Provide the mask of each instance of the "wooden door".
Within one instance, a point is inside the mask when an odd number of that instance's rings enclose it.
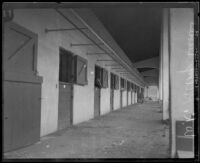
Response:
[[[111,89],[110,98],[110,106],[112,112],[114,109],[114,91],[115,90]]]
[[[127,107],[129,105],[128,100],[129,102],[129,92],[127,90]]]
[[[3,52],[3,111],[4,120],[3,118],[3,129],[4,135],[3,139],[4,147],[4,152],[16,149],[25,146],[29,145],[38,141],[40,137],[41,101],[41,88],[42,78],[37,75],[36,65],[37,57],[37,35],[29,30],[13,22],[8,22],[4,24],[4,30],[3,35],[4,39]]]
[[[123,100],[122,102],[123,98],[123,92],[124,91],[120,90],[120,108],[124,107],[123,106],[122,104]]]
[[[133,103],[133,99],[132,101],[133,96],[133,92],[131,90],[131,106]]]
[[[72,125],[73,117],[73,89],[74,75],[73,70],[74,72],[74,66],[73,53],[64,49],[65,48],[60,48],[60,50],[59,57],[60,55],[59,64],[59,87],[58,114],[58,130],[61,130],[66,128]]]
[[[73,94],[73,85],[69,83],[59,82],[59,96],[58,113],[58,130],[61,130],[66,128],[72,125],[72,116],[73,118],[72,111]]]
[[[101,100],[100,91],[101,89],[97,87],[95,87],[94,92],[94,117],[96,117],[100,116],[100,98]]]

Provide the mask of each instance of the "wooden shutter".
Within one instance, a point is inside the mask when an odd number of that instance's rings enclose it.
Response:
[[[3,56],[4,70],[6,71],[19,73],[23,75],[24,74],[35,75],[33,74],[37,72],[36,68],[37,62],[37,35],[13,22],[9,22],[5,24],[4,36],[6,35],[6,37],[4,37],[4,44],[3,50],[5,55]]]
[[[101,69],[101,78],[102,88],[107,88],[108,86],[108,71],[102,68]]]
[[[88,84],[87,77],[87,60],[77,55],[75,57],[74,55],[75,69],[75,76],[74,74],[75,78],[75,83],[80,85],[84,85]]]

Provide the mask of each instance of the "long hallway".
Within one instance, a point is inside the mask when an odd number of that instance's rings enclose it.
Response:
[[[142,104],[135,104],[130,106],[110,113],[83,123],[74,126],[66,130],[60,131],[42,138],[40,142],[25,148],[3,154],[5,158],[169,158],[169,153],[168,149],[169,145],[168,127],[162,123],[161,105],[157,102],[149,102]]]

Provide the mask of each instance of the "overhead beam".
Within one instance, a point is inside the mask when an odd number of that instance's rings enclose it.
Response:
[[[154,57],[152,58],[151,58],[137,62],[136,62],[132,65],[136,68],[155,68],[159,69],[159,57]]]
[[[113,67],[118,66],[119,66],[119,64],[107,64],[104,66],[112,66],[110,67],[115,66]]]
[[[110,68],[113,69],[125,69],[123,68],[119,68],[115,67],[117,68]]]
[[[159,74],[158,69],[151,69],[153,70],[144,71],[140,73],[144,76],[157,77],[158,77]]]

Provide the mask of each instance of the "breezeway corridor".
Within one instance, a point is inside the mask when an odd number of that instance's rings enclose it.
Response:
[[[168,126],[162,123],[161,105],[157,102],[147,102],[149,103],[135,104],[99,117],[79,124],[72,127],[41,138],[41,141],[33,145],[14,151],[5,154],[5,158],[169,158],[169,145]]]

